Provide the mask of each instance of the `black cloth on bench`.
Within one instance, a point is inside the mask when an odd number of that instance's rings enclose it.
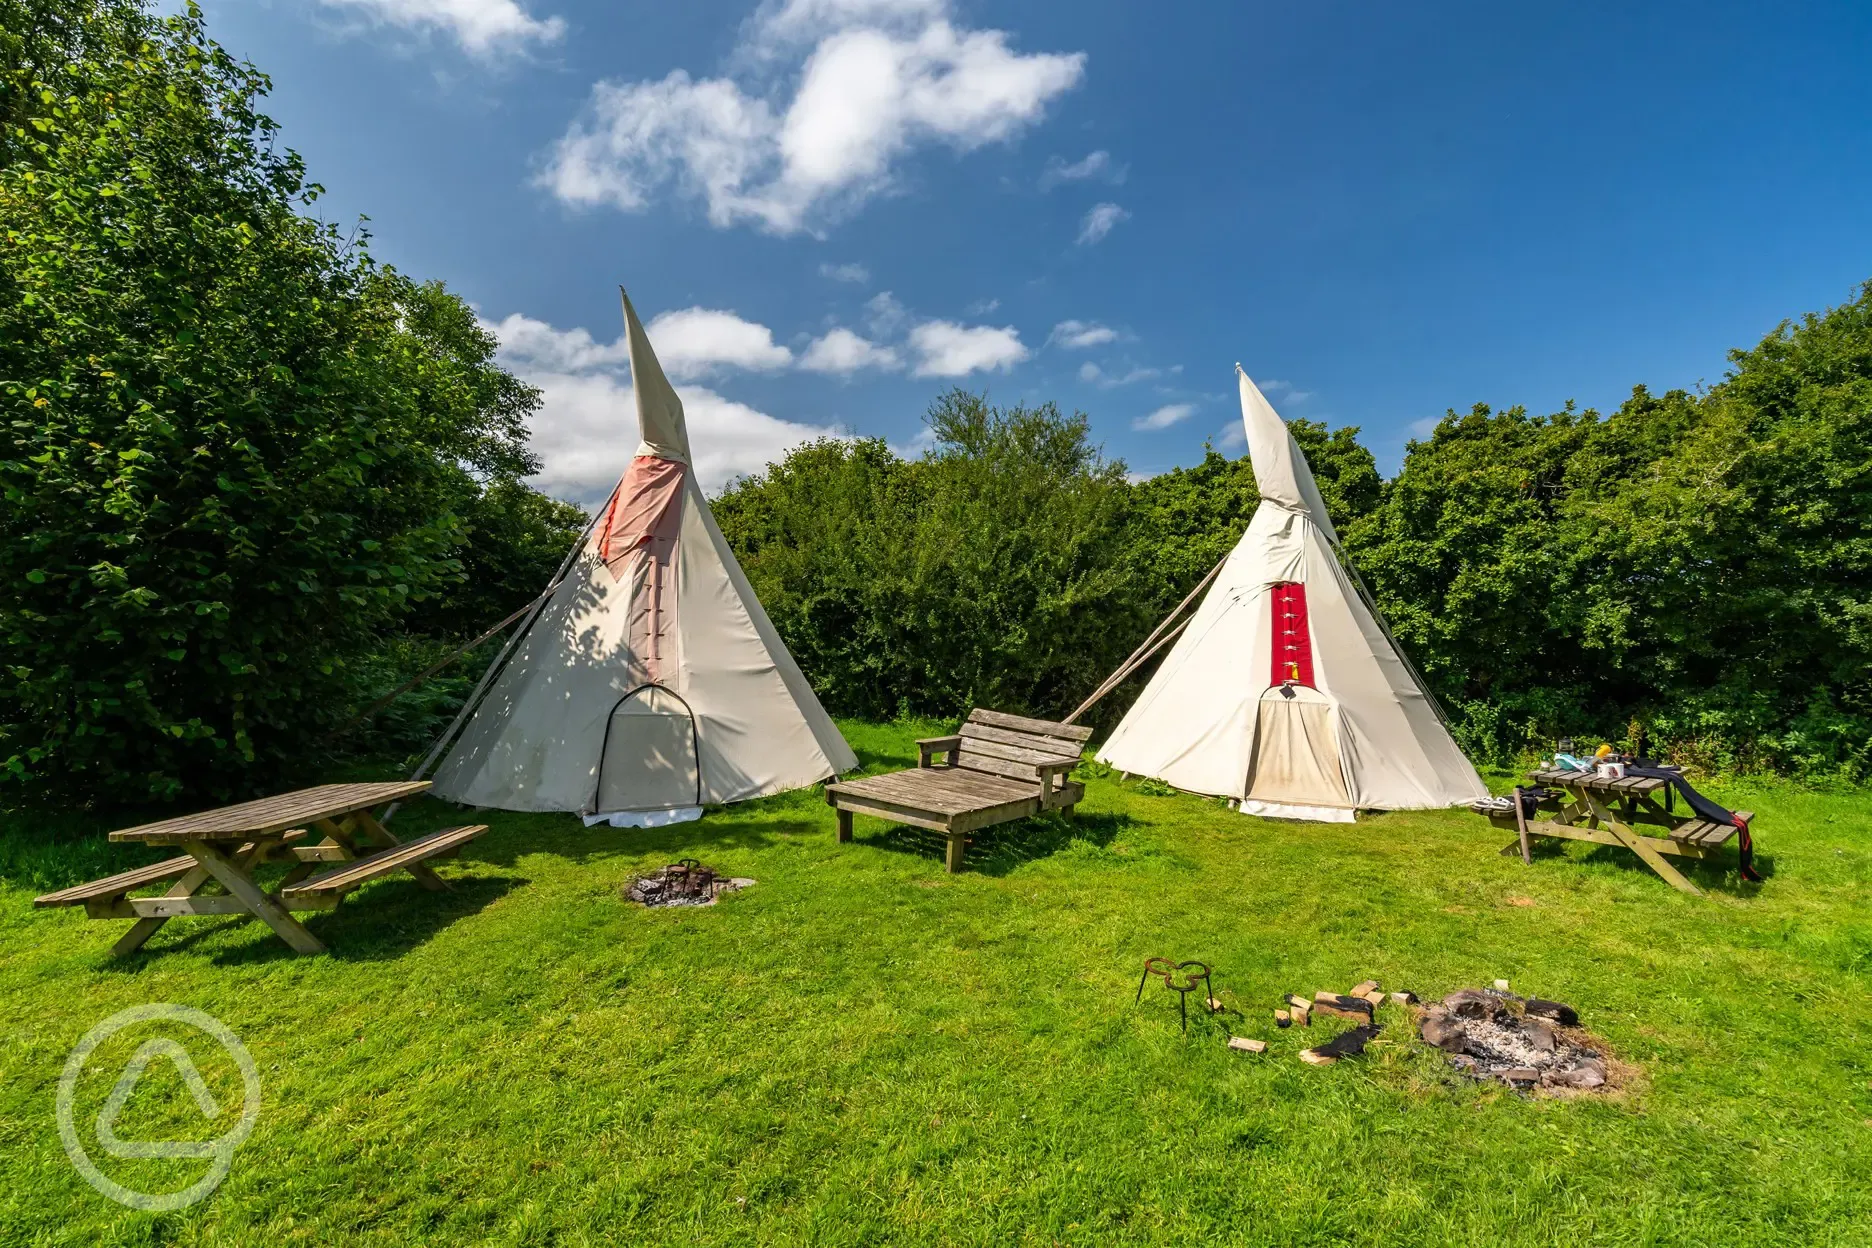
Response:
[[[1762,878],[1753,868],[1752,840],[1747,822],[1740,819],[1732,812],[1707,798],[1692,787],[1676,767],[1628,764],[1625,769],[1626,775],[1666,780],[1672,786],[1666,790],[1667,802],[1672,789],[1681,794],[1697,816],[1709,822],[1737,827],[1740,871],[1743,880],[1758,881]]]

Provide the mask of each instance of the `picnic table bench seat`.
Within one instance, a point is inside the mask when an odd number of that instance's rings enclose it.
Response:
[[[354,861],[346,862],[283,889],[279,895],[289,908],[295,908],[295,903],[327,901],[332,904],[346,893],[370,881],[415,864],[458,853],[465,844],[487,832],[489,825],[468,825],[443,829]]]
[[[34,907],[44,908],[83,905],[97,917],[119,917],[114,913],[109,915],[100,912],[124,910],[123,902],[130,893],[144,887],[178,881],[201,868],[196,858],[184,855],[43,895],[34,899]],[[306,849],[295,844],[307,835],[303,830],[295,830],[280,839],[280,844],[300,854]],[[241,846],[238,853],[252,858],[259,848],[253,842]]]
[[[939,832],[947,838],[946,871],[960,871],[970,831],[1060,808],[1068,817],[1084,795],[1084,786],[1068,778],[1092,729],[976,708],[953,735],[918,740],[918,768],[827,784],[825,801],[837,810],[839,842],[851,841],[853,815],[860,813]]]

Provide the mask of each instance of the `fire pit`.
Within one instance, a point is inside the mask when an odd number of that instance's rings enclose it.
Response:
[[[1517,996],[1503,989],[1463,989],[1426,1008],[1417,1021],[1422,1040],[1448,1053],[1450,1064],[1471,1078],[1502,1081],[1518,1088],[1539,1088],[1585,1091],[1610,1089],[1611,1068],[1606,1056],[1594,1038],[1578,1028],[1577,1012],[1561,1003]]]
[[[634,876],[624,889],[625,898],[647,907],[712,905],[722,893],[737,890],[756,883],[751,879],[722,877],[696,860],[686,858],[658,870]]]

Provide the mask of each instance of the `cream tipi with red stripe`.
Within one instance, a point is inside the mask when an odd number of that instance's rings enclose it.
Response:
[[[1165,661],[1101,750],[1098,759],[1126,772],[1150,776],[1187,791],[1239,799],[1242,812],[1267,816],[1350,822],[1359,808],[1398,809],[1445,807],[1487,797],[1487,790],[1452,738],[1437,709],[1350,574],[1310,469],[1287,427],[1250,378],[1238,369],[1243,420],[1261,502],[1241,539]]]

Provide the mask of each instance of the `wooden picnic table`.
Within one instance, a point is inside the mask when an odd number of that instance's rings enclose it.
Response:
[[[1737,826],[1672,814],[1660,799],[1670,782],[1654,777],[1601,778],[1595,773],[1548,768],[1528,773],[1532,784],[1563,790],[1569,800],[1544,802],[1539,809],[1552,811],[1549,818],[1527,818],[1516,812],[1490,812],[1491,821],[1502,827],[1517,827],[1518,837],[1501,851],[1506,857],[1519,853],[1525,862],[1531,861],[1530,840],[1535,837],[1553,837],[1614,846],[1630,850],[1674,888],[1699,897],[1703,893],[1666,860],[1668,856],[1698,860],[1711,859],[1738,830]],[[1641,826],[1667,829],[1662,837],[1641,832]],[[1737,811],[1737,816],[1747,823],[1753,812]]]
[[[108,840],[180,848],[184,856],[38,897],[36,907],[84,906],[90,919],[134,918],[131,929],[111,948],[120,957],[141,948],[171,917],[246,914],[260,919],[298,953],[319,953],[326,948],[291,912],[334,909],[345,894],[365,882],[399,869],[409,871],[423,887],[437,892],[448,888],[425,861],[452,852],[487,830],[485,824],[445,829],[407,843],[398,841],[371,812],[373,808],[428,790],[427,780],[325,785],[112,832]],[[273,861],[294,864],[271,894],[255,881],[254,870]],[[157,897],[130,897],[137,888],[173,882],[167,892]],[[203,894],[210,881],[220,884],[224,894]],[[324,838],[308,845],[312,831]],[[321,864],[337,864],[315,875]]]

